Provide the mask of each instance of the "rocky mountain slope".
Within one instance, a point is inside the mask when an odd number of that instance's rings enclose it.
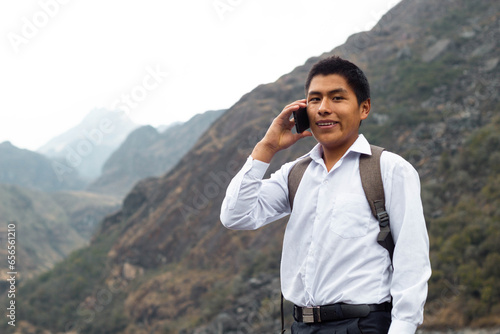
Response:
[[[225,110],[209,111],[195,116],[191,119],[184,123],[174,125],[161,132],[150,126],[143,126],[132,132],[123,143],[109,158],[103,166],[102,175],[87,188],[91,192],[110,194],[123,198],[132,188],[135,183],[141,179],[152,176],[161,176],[177,164],[184,154],[190,150],[197,140]]]
[[[121,210],[103,221],[90,246],[77,252],[50,272],[22,287],[24,298],[18,302],[25,328],[46,329],[53,333],[72,330],[79,333],[269,333],[278,331],[279,289],[277,282],[281,243],[285,222],[276,222],[258,231],[246,232],[226,231],[219,222],[219,210],[227,185],[283,106],[304,95],[303,86],[306,74],[317,58],[313,58],[273,83],[260,86],[244,96],[211,127],[174,169],[162,177],[146,179],[138,183],[126,197]],[[500,210],[500,181],[498,168],[500,159],[499,77],[500,3],[483,0],[404,0],[383,17],[371,31],[354,35],[343,45],[324,55],[337,54],[352,60],[365,70],[372,86],[372,114],[361,130],[370,141],[402,155],[413,163],[421,175],[425,210],[431,241],[431,253],[434,273],[430,283],[425,328],[457,328],[499,325],[500,295],[498,264],[500,260]],[[315,141],[305,140],[274,158],[270,171],[310,149]]]
[[[18,279],[22,281],[28,279],[48,270],[56,263],[61,261],[72,251],[88,244],[90,238],[99,222],[107,214],[119,208],[119,202],[113,197],[81,192],[58,192],[48,193],[12,185],[0,185],[0,239],[5,246],[7,241],[7,228],[9,224],[16,224],[16,229]],[[7,274],[7,261],[1,261],[0,268],[2,282],[0,293],[4,291],[3,281]],[[0,258],[7,259],[7,247],[2,247],[0,247]]]

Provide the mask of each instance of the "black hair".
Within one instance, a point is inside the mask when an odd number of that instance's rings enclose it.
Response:
[[[353,89],[357,99],[358,105],[370,98],[370,89],[368,81],[362,70],[354,64],[337,56],[331,56],[315,63],[309,72],[305,85],[306,95],[307,95],[312,79],[318,75],[327,75],[336,74],[342,76],[347,82],[351,89]]]

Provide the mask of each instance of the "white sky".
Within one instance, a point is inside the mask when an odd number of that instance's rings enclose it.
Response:
[[[243,95],[260,84],[272,82],[305,62],[308,58],[322,54],[345,42],[346,38],[354,33],[371,29],[384,13],[397,4],[399,0],[198,0],[191,1],[129,0],[38,0],[0,1],[0,24],[1,30],[0,53],[0,142],[8,140],[18,147],[35,150],[50,139],[76,125],[94,108],[120,109],[126,111],[134,122],[156,126],[177,121],[185,121],[194,115],[208,110],[229,108]],[[155,80],[150,72],[159,72]]]

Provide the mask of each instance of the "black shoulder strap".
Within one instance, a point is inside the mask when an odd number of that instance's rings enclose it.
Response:
[[[362,154],[359,163],[360,175],[363,188],[373,214],[379,222],[380,230],[377,240],[379,244],[388,250],[392,262],[394,247],[394,242],[391,234],[389,217],[385,208],[385,197],[380,165],[380,158],[384,148],[372,145],[371,146],[372,155]]]
[[[312,160],[310,157],[306,157],[295,164],[291,169],[288,176],[288,182],[289,198],[290,208],[293,209],[293,204],[296,193],[301,180],[305,171]]]

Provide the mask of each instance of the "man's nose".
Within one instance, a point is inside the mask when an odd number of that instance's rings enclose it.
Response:
[[[320,115],[329,114],[331,113],[331,107],[328,99],[327,98],[323,98],[325,99],[322,99],[321,103],[318,109],[318,112]]]

